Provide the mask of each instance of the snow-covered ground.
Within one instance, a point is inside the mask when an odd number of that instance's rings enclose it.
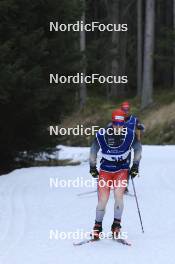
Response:
[[[89,155],[89,148],[87,147],[81,148],[83,147],[70,147],[62,145],[57,145],[55,149],[53,153],[54,154],[42,153],[36,157],[36,160],[44,160],[49,158],[53,159],[57,159],[61,160],[65,159],[69,159],[76,162],[77,161],[84,162],[88,161]]]
[[[158,264],[174,264],[175,252],[174,248],[175,242],[175,176],[174,178],[175,164],[174,160],[175,154],[175,146],[145,146],[143,150],[143,158],[141,164],[140,177],[135,179],[135,183],[144,225],[145,233],[141,234],[141,230],[134,198],[129,196],[125,196],[125,206],[122,224],[124,232],[128,232],[128,240],[132,242],[132,247],[124,246],[107,239],[94,243],[87,244],[80,247],[73,247],[73,239],[68,239],[62,240],[49,238],[51,229],[58,232],[74,232],[78,230],[90,231],[93,227],[97,200],[96,193],[82,196],[76,194],[95,189],[82,187],[76,188],[58,188],[50,187],[50,179],[74,180],[78,177],[87,180],[91,179],[87,162],[88,154],[88,148],[65,148],[61,158],[82,158],[83,162],[80,166],[31,168],[17,170],[5,176],[0,176],[0,264],[68,264],[72,263],[81,264],[104,264],[108,263],[115,264],[125,263],[134,264],[145,264],[149,263]],[[104,231],[109,232],[113,217],[113,195],[111,195],[104,220]],[[130,189],[132,193],[131,185]]]

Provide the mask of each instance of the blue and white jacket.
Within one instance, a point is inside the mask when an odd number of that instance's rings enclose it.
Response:
[[[100,164],[100,169],[106,171],[110,172],[114,172],[118,171],[122,169],[129,169],[130,161],[130,157],[131,149],[134,149],[134,158],[133,162],[137,164],[139,164],[141,158],[141,154],[140,143],[139,148],[133,144],[133,143],[135,139],[135,131],[132,126],[132,129],[128,128],[127,127],[127,131],[126,135],[109,135],[106,133],[104,134],[100,133],[100,131],[96,134],[96,138],[93,143],[91,147],[90,154],[90,166],[94,167],[96,164],[97,154],[100,149],[101,151],[102,158]],[[133,123],[134,127],[135,123]]]
[[[134,115],[130,115],[126,120],[125,118],[125,126],[127,126],[127,127],[132,129],[133,128],[133,124],[135,124],[134,128],[135,130],[137,129],[142,131],[143,133],[145,128],[144,125],[141,123],[140,123],[139,119],[135,116]]]

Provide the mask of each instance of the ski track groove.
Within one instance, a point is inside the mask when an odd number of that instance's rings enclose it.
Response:
[[[125,247],[110,241],[102,241],[93,245],[88,245],[82,246],[80,250],[75,249],[72,244],[73,240],[49,240],[48,231],[51,229],[57,229],[61,231],[75,231],[79,229],[90,231],[94,223],[95,208],[97,201],[96,193],[91,196],[78,197],[77,194],[87,190],[86,188],[56,189],[49,189],[49,178],[52,177],[63,179],[74,179],[78,176],[82,176],[86,179],[90,179],[88,172],[88,163],[73,167],[45,168],[33,168],[17,170],[6,176],[0,177],[0,264],[68,264],[72,262],[78,264],[98,263],[105,264],[109,262],[112,264],[121,264],[127,262],[131,264],[145,264],[149,262],[155,264],[164,264],[162,263],[174,264],[174,253],[175,211],[174,207],[175,193],[174,189],[175,183],[173,172],[175,168],[173,160],[175,147],[170,157],[171,148],[167,147],[158,148],[154,147],[144,147],[144,152],[141,169],[141,177],[135,179],[135,184],[136,188],[145,231],[145,235],[141,233],[139,219],[134,197],[125,196],[125,204],[122,229],[128,232],[128,240],[132,243],[132,247]],[[104,231],[109,231],[113,217],[113,194],[111,193],[104,221]],[[132,185],[130,184],[129,188],[132,193]]]
[[[19,184],[16,184],[11,186],[9,191],[9,185],[7,186],[3,186],[8,188],[9,194],[8,199],[6,205],[9,205],[7,212],[7,214],[6,221],[8,218],[8,224],[4,223],[3,228],[4,229],[6,230],[3,236],[3,239],[1,236],[0,247],[0,260],[6,261],[5,260],[7,256],[10,255],[11,250],[18,244],[23,237],[25,233],[24,234],[24,230],[26,219],[25,207],[23,201],[25,188]],[[19,218],[20,216],[20,220],[19,222]]]

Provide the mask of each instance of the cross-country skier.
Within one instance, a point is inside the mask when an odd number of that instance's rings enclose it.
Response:
[[[114,238],[117,238],[120,231],[121,225],[121,220],[123,209],[123,195],[126,187],[128,175],[130,159],[130,152],[133,147],[133,143],[135,138],[135,130],[131,127],[126,130],[125,121],[125,112],[120,109],[116,109],[112,114],[112,124],[110,128],[110,134],[109,130],[105,129],[105,133],[101,133],[102,131],[97,132],[96,137],[91,147],[90,154],[90,172],[93,177],[98,178],[98,203],[96,209],[96,215],[95,224],[93,230],[92,235],[94,239],[99,239],[100,234],[102,231],[102,223],[110,193],[110,187],[113,186],[114,188],[114,196],[115,200],[114,211],[114,220],[111,229]],[[130,170],[130,175],[134,178],[138,174],[139,164],[141,157],[140,152],[135,151],[134,154],[133,164]],[[102,153],[102,158],[100,164],[100,169],[99,173],[96,167],[97,154],[100,148]],[[123,133],[124,129],[128,133]],[[132,124],[135,126],[135,123]]]
[[[138,117],[135,116],[131,114],[131,108],[129,102],[126,101],[121,104],[121,108],[125,113],[125,124],[127,127],[131,127],[132,129],[133,125],[132,126],[133,122],[135,123],[135,127],[134,127],[136,135],[136,139],[134,139],[140,142],[141,140],[141,135],[144,131],[144,129],[145,129],[143,124],[139,121]]]
[[[131,109],[130,105],[128,101],[126,101],[122,103],[120,108],[125,112],[125,126],[131,129],[134,129],[135,133],[134,141],[133,144],[133,148],[135,156],[137,156],[141,157],[142,151],[141,138],[141,134],[143,134],[144,130],[144,125],[140,123],[139,118],[131,114]],[[129,163],[131,163],[131,153],[130,152],[130,156],[128,158],[130,161]],[[125,192],[126,193],[128,193],[128,187],[126,187]],[[112,123],[110,122],[107,127],[111,127]],[[129,183],[129,179],[130,173],[128,176],[128,185]]]
[[[144,125],[139,121],[138,117],[135,116],[131,114],[131,109],[130,105],[128,101],[126,101],[121,104],[121,108],[125,113],[125,126],[126,126],[131,129],[134,129],[135,131],[135,136],[133,144],[133,148],[136,155],[140,155],[141,157],[142,149],[141,140],[141,136],[144,132]],[[125,191],[126,193],[128,192],[128,188],[127,187]],[[128,184],[129,182],[129,176],[128,178]],[[131,154],[130,156],[130,161],[131,159]],[[135,126],[132,125],[135,124]]]

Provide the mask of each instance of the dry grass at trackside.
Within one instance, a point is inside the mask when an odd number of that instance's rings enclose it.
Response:
[[[146,126],[148,130],[152,130],[158,125],[164,125],[162,124],[169,122],[167,123],[175,122],[175,102],[174,102],[169,105],[167,105],[163,106],[156,110],[152,110],[149,114],[150,115],[145,116],[144,120],[145,126]]]
[[[145,124],[146,131],[144,136],[142,140],[144,144],[175,144],[175,135],[174,131],[175,127],[175,91],[166,92],[162,91],[157,96],[156,94],[154,103],[147,109],[143,111],[140,110],[140,106],[138,100],[136,99],[129,100],[132,106],[132,111],[135,115],[139,116],[140,120]],[[111,121],[111,112],[120,106],[121,100],[116,103],[112,102],[105,102],[99,99],[98,100],[94,99],[89,100],[87,106],[82,111],[78,111],[74,112],[71,116],[65,118],[60,126],[68,128],[69,127],[76,127],[78,124],[87,127],[94,125],[97,125],[103,127]],[[82,136],[79,137],[75,136],[72,137],[68,136],[60,139],[63,144],[73,145],[88,146],[92,140],[92,137]]]

